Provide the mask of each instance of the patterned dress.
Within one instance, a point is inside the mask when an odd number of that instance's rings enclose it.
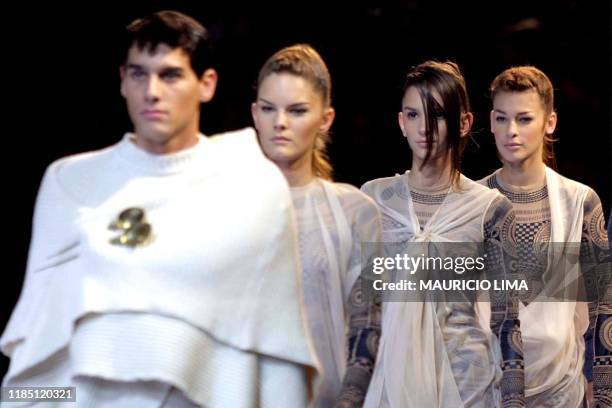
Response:
[[[519,406],[523,404],[523,378],[520,333],[516,303],[505,297],[491,299],[486,325],[481,323],[480,312],[473,302],[445,298],[443,293],[440,299],[417,302],[385,302],[383,306],[382,333],[370,384],[365,401],[367,407],[391,406],[476,407]],[[506,262],[500,240],[512,222],[511,203],[500,194],[491,194],[476,183],[462,176],[458,188],[447,188],[443,191],[423,191],[408,185],[408,174],[368,182],[361,188],[377,202],[383,216],[383,242],[388,243],[400,243],[429,242],[435,246],[439,243],[489,243],[493,249],[488,266],[493,268]],[[364,358],[361,365],[363,379],[371,361]],[[358,386],[368,381],[354,381],[353,396],[359,395]],[[500,347],[499,343],[509,344],[513,347]],[[500,349],[507,353],[500,356]]]
[[[306,185],[291,188],[299,234],[299,247],[303,273],[303,293],[306,315],[313,344],[321,369],[321,374],[316,381],[314,407],[332,407],[340,393],[347,362],[347,321],[350,312],[353,323],[361,313],[359,303],[354,294],[349,300],[349,294],[361,274],[362,256],[368,256],[362,249],[361,242],[375,242],[380,240],[381,229],[379,212],[372,200],[354,187],[346,184],[328,182],[318,178]]]
[[[612,406],[611,392],[612,388],[611,368],[612,338],[610,314],[610,304],[602,299],[604,276],[610,265],[609,253],[601,203],[595,191],[583,186],[586,191],[583,206],[581,241],[579,248],[581,265],[587,282],[599,282],[599,287],[591,285],[592,294],[588,294],[588,329],[581,331],[579,308],[565,320],[576,320],[575,339],[567,339],[566,346],[575,350],[544,365],[539,350],[551,349],[552,345],[560,341],[557,330],[547,332],[542,331],[532,336],[523,329],[523,336],[525,356],[526,398],[528,407],[577,407],[582,405],[585,377],[589,382],[594,381],[595,399],[603,406]],[[546,179],[535,185],[520,187],[504,184],[497,172],[480,181],[491,188],[498,190],[512,202],[516,218],[510,233],[519,261],[516,265],[517,273],[529,282],[529,290],[521,294],[521,305],[520,320],[527,326],[529,309],[547,285],[545,272],[548,264],[547,252],[562,243],[549,243],[553,241],[551,232],[553,227],[549,189]],[[536,326],[556,323],[545,320],[554,318],[538,314]],[[558,307],[567,307],[571,298],[557,303]],[[597,274],[600,278],[591,278],[588,274]],[[559,378],[555,382],[550,378]]]

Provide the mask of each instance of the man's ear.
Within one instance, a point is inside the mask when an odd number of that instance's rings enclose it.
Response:
[[[215,93],[216,88],[218,79],[218,75],[215,69],[210,68],[205,70],[199,80],[200,86],[200,102],[209,102],[213,97]]]

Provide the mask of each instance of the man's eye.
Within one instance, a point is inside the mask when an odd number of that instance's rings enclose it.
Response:
[[[162,78],[168,80],[172,80],[177,79],[181,77],[181,75],[179,72],[173,71],[168,71],[170,72],[166,72],[161,75]]]
[[[129,72],[129,76],[134,79],[141,79],[145,77],[145,72],[141,70],[132,70]]]

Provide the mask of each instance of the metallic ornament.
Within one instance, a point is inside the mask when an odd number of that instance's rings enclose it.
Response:
[[[118,218],[109,225],[109,230],[118,230],[122,231],[121,235],[110,240],[110,244],[128,246],[133,248],[144,244],[151,235],[151,225],[145,221],[144,209],[133,207],[124,210],[119,214]]]

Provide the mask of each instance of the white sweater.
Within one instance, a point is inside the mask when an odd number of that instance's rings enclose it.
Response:
[[[136,147],[128,133],[120,143],[102,150],[64,158],[52,164],[45,174],[36,205],[26,280],[19,302],[0,341],[2,351],[12,359],[5,383],[65,348],[69,348],[74,375],[82,374],[120,380],[150,379],[168,382],[184,390],[193,400],[204,403],[204,389],[214,382],[220,355],[263,355],[294,364],[313,365],[300,307],[300,273],[295,232],[291,219],[291,196],[280,172],[262,156],[252,129],[207,139],[202,136],[196,146],[172,155],[152,155]],[[119,232],[108,229],[120,212],[129,207],[141,207],[152,229],[149,242],[134,248],[109,243]],[[246,360],[236,364],[236,380],[252,371]],[[113,361],[103,364],[98,360],[113,357]],[[243,385],[237,384],[231,392],[239,392]]]

